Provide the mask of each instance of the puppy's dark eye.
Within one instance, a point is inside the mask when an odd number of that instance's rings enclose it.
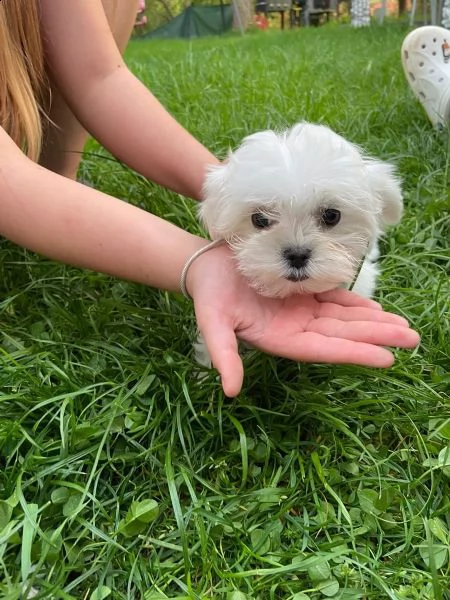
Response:
[[[265,214],[258,212],[251,215],[251,219],[253,226],[257,229],[264,229],[268,228],[273,224],[273,220],[269,219]]]
[[[326,209],[322,211],[321,216],[321,221],[325,226],[329,227],[333,227],[338,224],[341,218],[341,213],[339,210],[330,208],[331,209]]]

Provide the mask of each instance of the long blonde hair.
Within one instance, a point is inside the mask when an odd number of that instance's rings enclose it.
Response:
[[[12,138],[32,160],[38,160],[42,142],[42,116],[44,108],[45,76],[43,51],[39,23],[37,0],[0,0],[0,124]]]

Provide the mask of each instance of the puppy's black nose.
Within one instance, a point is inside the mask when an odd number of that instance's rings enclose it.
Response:
[[[290,267],[299,269],[305,267],[311,255],[311,250],[308,248],[286,248],[283,252],[283,257],[289,265]]]

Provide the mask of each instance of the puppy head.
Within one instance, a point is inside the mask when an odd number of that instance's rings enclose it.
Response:
[[[204,201],[199,204],[200,216],[213,239],[225,239],[233,249],[240,270],[253,286],[263,295],[283,297],[298,293],[317,293],[353,282],[360,262],[377,239],[385,225],[397,223],[401,217],[402,199],[399,182],[391,165],[365,157],[359,148],[324,126],[301,123],[282,134],[266,131],[249,136],[237,150],[230,154],[227,162],[210,170],[205,180]]]

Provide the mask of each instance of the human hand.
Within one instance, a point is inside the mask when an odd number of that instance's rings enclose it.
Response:
[[[350,291],[339,289],[315,295],[297,295],[282,299],[263,297],[250,288],[245,280],[234,268],[230,251],[224,244],[201,255],[192,265],[188,277],[188,288],[194,301],[197,323],[208,349],[213,364],[220,374],[225,394],[230,397],[236,396],[241,390],[243,379],[243,365],[238,352],[238,339],[269,354],[304,362],[327,363],[345,363],[376,367],[390,367],[394,361],[394,355],[383,346],[414,348],[419,342],[419,335],[409,327],[405,319],[383,310],[378,303],[361,297]]]

